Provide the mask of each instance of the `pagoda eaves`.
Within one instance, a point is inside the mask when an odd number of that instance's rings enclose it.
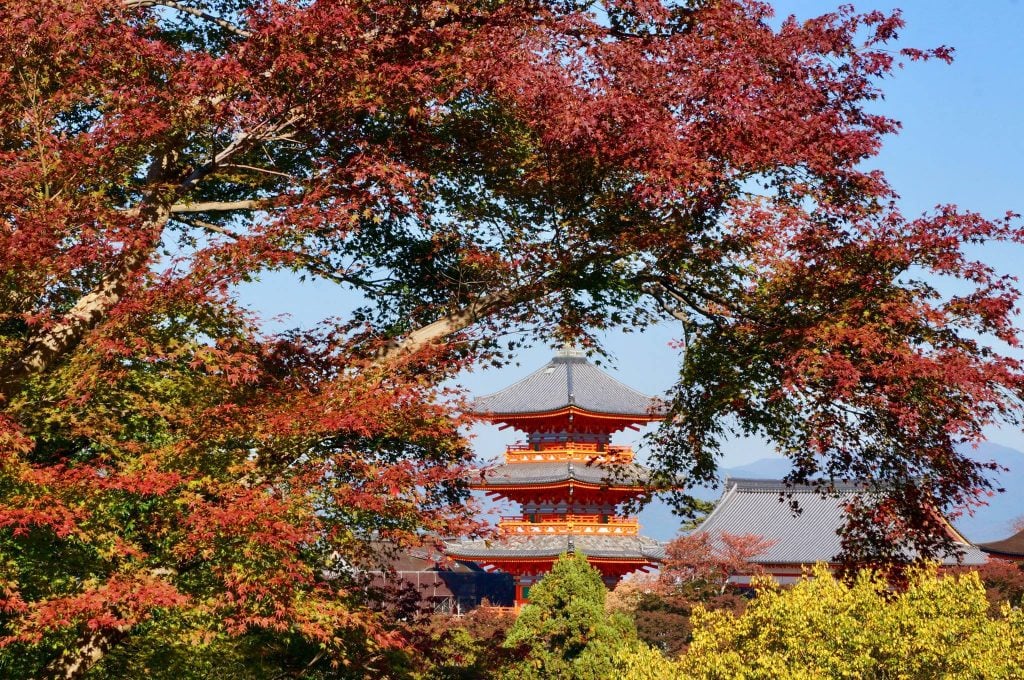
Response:
[[[472,412],[493,422],[532,432],[572,429],[578,432],[613,432],[640,424],[661,420],[665,417],[666,407],[663,401],[652,398],[619,382],[592,364],[578,350],[562,350],[545,366],[507,388],[474,400],[471,405]]]
[[[539,462],[511,461],[492,469],[481,471],[470,483],[471,488],[484,491],[490,496],[501,496],[520,503],[535,502],[572,495],[577,502],[600,501],[610,501],[617,504],[640,495],[646,495],[652,491],[653,474],[645,467],[632,462],[605,462],[598,460],[579,462],[568,460],[544,460]]]
[[[656,567],[665,557],[665,548],[660,542],[639,535],[621,536],[556,534],[552,535],[510,535],[497,542],[484,539],[449,542],[447,549],[449,555],[481,564],[486,569],[498,569],[517,575],[546,573],[562,553],[581,553],[608,578],[615,580],[632,572]],[[517,590],[517,600],[525,599],[519,593],[521,586]]]

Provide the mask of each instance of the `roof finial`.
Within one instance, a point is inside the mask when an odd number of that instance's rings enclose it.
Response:
[[[585,357],[584,352],[576,346],[574,342],[566,340],[563,344],[561,349],[556,354],[557,357],[575,358]]]

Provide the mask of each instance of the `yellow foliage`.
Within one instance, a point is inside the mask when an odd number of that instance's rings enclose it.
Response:
[[[907,590],[892,594],[878,576],[865,571],[849,586],[833,577],[826,567],[818,565],[811,576],[785,590],[764,579],[757,584],[758,594],[743,615],[696,610],[693,642],[687,653],[663,675],[627,675],[638,679],[682,678],[734,680],[797,680],[883,678],[898,680],[937,679],[1007,679],[1024,677],[1024,613],[1005,607],[1000,616],[990,617],[982,583],[975,573],[940,578],[933,567],[912,572]]]
[[[617,655],[616,660],[618,674],[616,680],[675,680],[682,677],[680,666],[677,662],[668,659],[658,651],[639,640],[621,648]]]

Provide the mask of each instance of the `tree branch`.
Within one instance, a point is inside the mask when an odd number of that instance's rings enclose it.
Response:
[[[84,295],[58,321],[35,332],[26,342],[22,355],[0,367],[0,396],[7,400],[17,393],[24,379],[44,372],[61,357],[76,346],[86,332],[98,325],[121,300],[134,276],[143,270],[160,242],[164,228],[174,210],[173,204],[235,154],[268,137],[277,135],[303,118],[302,109],[294,108],[285,113],[284,119],[277,123],[267,120],[240,134],[211,160],[185,176],[169,193],[150,191],[138,206],[130,211],[143,219],[139,230],[144,236],[141,242],[123,255],[119,264],[102,279],[94,289]],[[152,186],[159,185],[173,176],[176,151],[166,151],[152,163],[147,176]]]
[[[278,252],[294,257],[302,262],[310,272],[339,284],[348,284],[368,291],[377,290],[374,282],[342,271],[323,259],[304,252],[281,249]],[[244,235],[217,224],[195,219],[182,220],[196,227],[226,236],[234,240],[243,239]]]
[[[290,174],[261,167],[243,164],[225,164],[221,167],[232,169],[246,170],[250,171],[286,178],[297,182],[300,178]]]
[[[250,210],[264,208],[270,206],[270,200],[241,200],[237,201],[215,201],[175,204],[170,207],[171,214],[225,211],[246,210]]]
[[[126,628],[118,627],[107,627],[93,630],[88,630],[80,636],[73,647],[66,650],[46,667],[43,677],[49,680],[74,680],[82,677],[100,660],[104,657],[109,649],[120,642],[127,634]]]
[[[410,355],[439,340],[462,330],[490,314],[527,299],[539,297],[539,293],[523,296],[521,291],[512,290],[487,295],[427,325],[414,330],[402,338],[391,343],[381,350],[374,359],[372,367],[380,367],[403,356]]]
[[[105,276],[95,288],[81,297],[59,321],[35,334],[27,343],[25,352],[13,363],[5,366],[0,376],[0,394],[7,399],[17,391],[21,381],[32,375],[42,373],[59,357],[78,342],[87,330],[95,326],[120,300],[126,291],[133,275],[144,267],[159,240],[159,236],[170,215],[168,208],[155,208],[150,216],[144,220],[141,231],[150,235],[145,245],[127,253],[116,268]]]
[[[187,6],[172,0],[123,0],[122,6],[128,9],[145,8],[156,6],[168,7],[212,23],[234,34],[247,39],[252,36],[251,32],[241,28],[225,20],[208,13],[200,9]]]

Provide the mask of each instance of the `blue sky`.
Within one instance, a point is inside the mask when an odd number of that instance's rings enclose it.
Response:
[[[858,9],[902,7],[907,26],[900,36],[901,45],[925,48],[948,44],[956,49],[954,64],[911,62],[883,85],[887,97],[873,108],[902,122],[901,134],[887,138],[885,148],[873,165],[884,170],[901,197],[902,208],[910,216],[950,202],[995,217],[1009,210],[1024,211],[1024,2],[943,0],[917,0],[896,5],[856,3]],[[641,334],[610,334],[606,339],[615,361],[610,370],[623,382],[652,394],[662,393],[672,385],[679,357],[667,344],[676,337],[676,326],[668,324]],[[545,347],[522,353],[520,366],[465,375],[463,383],[475,393],[486,393],[510,384],[546,362],[551,352]],[[1024,279],[1024,247],[1000,246],[979,250],[979,258]],[[753,439],[728,442],[722,465],[734,466],[772,455],[769,445]],[[779,18],[791,13],[801,19],[834,10],[836,3],[805,0],[775,3]],[[477,428],[477,448],[481,456],[497,455],[514,435]],[[993,431],[988,434],[993,441],[1024,450],[1024,434],[1010,431]],[[620,434],[622,441],[638,438]]]
[[[956,49],[954,64],[912,62],[883,85],[887,97],[872,108],[903,122],[902,133],[888,138],[883,152],[872,165],[884,169],[899,194],[905,214],[914,215],[949,202],[995,217],[1009,210],[1024,211],[1024,2],[1013,0],[914,0],[894,5],[902,7],[908,25],[901,35],[900,45],[925,48],[948,44]],[[677,328],[668,324],[638,334],[611,333],[606,339],[614,361],[608,370],[621,380],[652,395],[662,393],[672,385],[679,357],[669,346]],[[295,285],[283,276],[271,276],[246,290],[245,297],[266,318],[285,313],[291,317],[283,326],[304,325],[341,312],[341,296],[330,283]],[[512,383],[548,361],[551,351],[544,346],[521,352],[518,366],[467,373],[460,382],[475,395],[490,392]],[[978,256],[1006,273],[1024,276],[1024,248],[1002,246],[982,249]],[[770,447],[759,441],[729,441],[722,465],[735,466],[770,455]],[[497,456],[516,435],[481,426],[475,430],[477,450],[482,458]],[[838,4],[813,0],[774,2],[779,17],[792,13],[802,19],[833,10]],[[988,434],[994,442],[1024,450],[1024,434],[994,430]],[[858,9],[892,9],[892,4],[854,3]],[[637,437],[622,436],[623,443]]]

